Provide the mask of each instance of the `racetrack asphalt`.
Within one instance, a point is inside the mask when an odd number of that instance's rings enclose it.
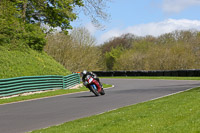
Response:
[[[104,83],[113,84],[115,87],[105,90],[106,95],[102,96],[96,97],[91,93],[89,91],[87,92],[78,93],[52,97],[15,103],[0,105],[0,132],[5,133],[21,133],[30,131],[55,125],[61,124],[65,122],[101,113],[112,110],[129,105],[131,105],[158,98],[192,88],[200,86],[200,81],[178,80],[152,80],[130,79],[100,79]]]

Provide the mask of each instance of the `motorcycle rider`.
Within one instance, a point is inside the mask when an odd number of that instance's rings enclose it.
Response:
[[[85,70],[81,73],[83,84],[85,81],[85,79],[87,75],[91,75],[94,79],[98,81],[102,89],[103,87],[99,79],[96,74],[92,73],[94,72],[89,72]],[[84,83],[84,85],[85,85],[85,84]]]

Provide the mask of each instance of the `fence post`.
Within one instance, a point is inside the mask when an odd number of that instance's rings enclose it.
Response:
[[[63,75],[63,81],[62,79],[63,85],[63,89],[67,88],[66,87],[65,81],[65,77]]]
[[[77,73],[78,81],[79,84],[81,81],[80,76],[81,75]]]

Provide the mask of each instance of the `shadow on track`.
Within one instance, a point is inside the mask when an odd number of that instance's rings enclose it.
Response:
[[[85,98],[96,97],[95,95],[89,95],[87,96],[82,96],[72,97],[75,98]]]

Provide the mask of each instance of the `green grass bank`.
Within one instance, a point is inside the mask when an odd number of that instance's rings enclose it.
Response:
[[[48,56],[45,52],[38,52],[33,50],[29,48],[25,49],[11,50],[7,47],[3,46],[0,46],[0,79],[10,78],[14,77],[29,76],[48,75],[66,75],[71,74],[71,72],[65,69],[62,65],[55,61],[52,57]]]

